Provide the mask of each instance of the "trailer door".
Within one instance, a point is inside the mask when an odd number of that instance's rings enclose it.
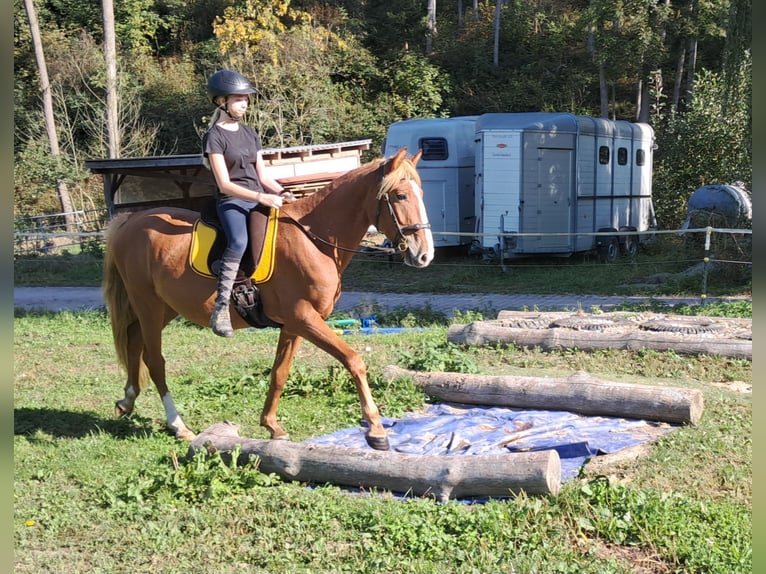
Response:
[[[526,234],[543,234],[537,237],[531,236],[523,237],[524,253],[541,253],[570,252],[572,248],[572,237],[565,234],[571,233],[572,212],[573,168],[574,151],[570,149],[537,148],[537,174],[528,172],[524,176],[521,233]]]

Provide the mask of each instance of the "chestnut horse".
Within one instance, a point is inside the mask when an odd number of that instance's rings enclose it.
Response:
[[[363,418],[367,422],[366,441],[374,449],[387,450],[389,443],[367,381],[367,368],[359,354],[325,323],[341,293],[341,276],[372,224],[399,248],[405,264],[422,269],[432,263],[434,246],[416,167],[421,152],[408,159],[404,148],[392,158],[374,160],[339,177],[312,195],[281,206],[279,217],[273,273],[268,281],[259,284],[265,315],[277,324],[282,324],[260,424],[268,430],[272,439],[289,438],[277,420],[278,403],[296,352],[305,338],[343,364],[355,381]],[[189,256],[193,226],[200,213],[168,206],[117,216],[108,226],[102,294],[110,316],[117,359],[128,375],[124,398],[115,403],[116,416],[130,415],[141,389],[152,379],[164,404],[167,427],[179,438],[189,440],[195,436],[179,415],[167,386],[161,335],[165,326],[178,315],[207,328],[214,305],[217,280],[202,276],[191,269]],[[231,306],[232,326],[236,329],[250,327]]]

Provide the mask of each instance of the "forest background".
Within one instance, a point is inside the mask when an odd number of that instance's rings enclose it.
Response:
[[[171,0],[54,0],[14,0],[14,217],[103,208],[102,183],[84,167],[87,159],[199,153],[212,106],[205,89],[206,78],[219,68],[235,69],[249,78],[258,89],[246,121],[258,129],[267,148],[368,139],[373,141],[367,160],[379,155],[387,127],[393,122],[414,117],[442,117],[499,112],[555,111],[651,123],[656,137],[653,196],[660,227],[674,229],[685,219],[687,199],[703,184],[740,182],[752,189],[751,0]],[[109,51],[104,35],[107,11],[114,14],[118,150],[111,150],[106,118]],[[54,126],[45,123],[43,99],[49,97]]]

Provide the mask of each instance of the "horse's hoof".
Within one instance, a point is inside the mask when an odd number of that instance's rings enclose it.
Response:
[[[271,440],[288,441],[290,440],[290,434],[280,429],[279,431],[270,431],[270,436]]]
[[[188,429],[184,429],[176,432],[176,438],[182,440],[191,442],[195,439],[197,435],[192,431]]]
[[[127,416],[131,414],[130,412],[126,410],[121,406],[119,401],[118,400],[115,404],[114,413],[116,418],[122,418]]]
[[[372,448],[376,450],[382,451],[386,451],[390,449],[390,445],[387,436],[379,437],[365,435],[366,443]]]

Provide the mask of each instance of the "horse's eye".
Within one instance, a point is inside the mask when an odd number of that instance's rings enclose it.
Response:
[[[401,201],[405,201],[407,198],[407,194],[403,193],[397,193],[397,200]]]

